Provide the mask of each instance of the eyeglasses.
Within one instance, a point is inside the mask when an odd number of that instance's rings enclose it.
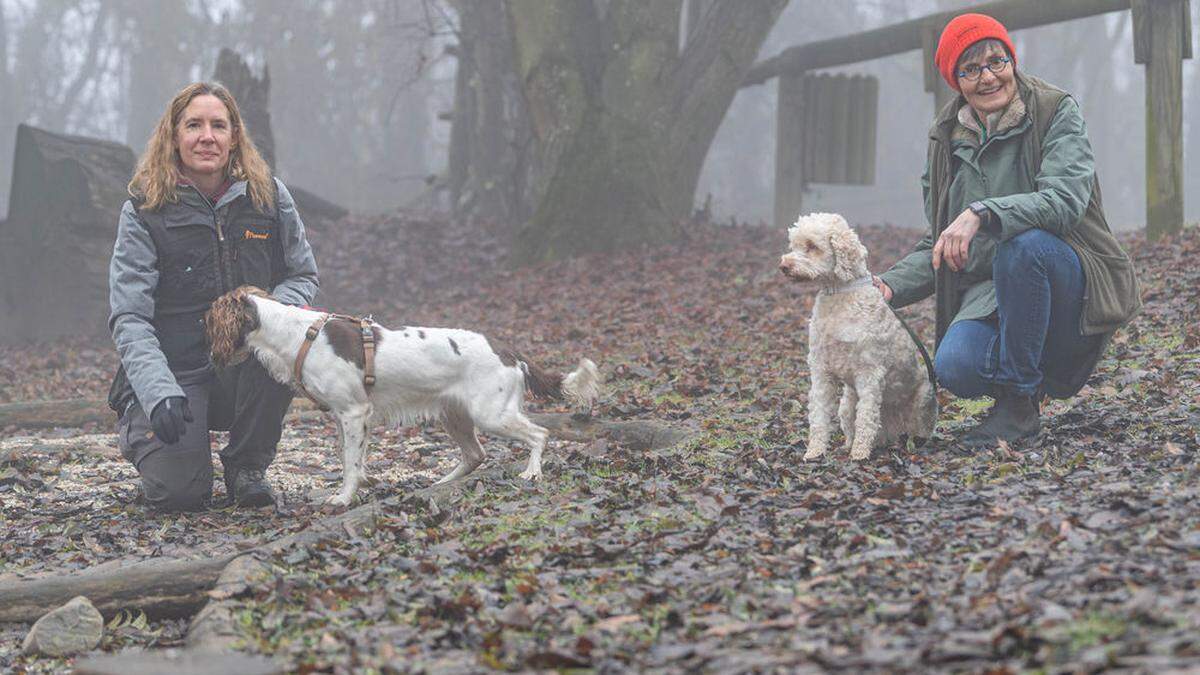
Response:
[[[974,81],[979,79],[985,67],[994,74],[998,74],[1004,71],[1012,61],[1009,57],[993,56],[987,59],[985,66],[981,66],[976,64],[969,64],[965,66],[957,72],[957,76],[962,79],[969,81]]]

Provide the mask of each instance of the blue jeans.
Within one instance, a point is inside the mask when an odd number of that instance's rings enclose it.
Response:
[[[950,327],[936,351],[935,369],[940,384],[958,397],[973,398],[994,394],[996,386],[1006,387],[1024,395],[1034,395],[1047,372],[1072,372],[1096,345],[1101,336],[1082,336],[1079,327],[1086,281],[1079,260],[1072,248],[1061,239],[1043,230],[1031,229],[999,244],[993,262],[997,312],[985,319],[958,321]]]

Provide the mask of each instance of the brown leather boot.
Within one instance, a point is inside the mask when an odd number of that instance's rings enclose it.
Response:
[[[1008,388],[1000,388],[996,393],[996,402],[980,424],[969,431],[962,439],[962,444],[973,447],[993,445],[999,440],[1011,442],[1034,436],[1041,430],[1039,395],[1030,396],[1020,394]]]

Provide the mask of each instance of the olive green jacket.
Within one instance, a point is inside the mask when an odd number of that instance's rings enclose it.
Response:
[[[1020,102],[1013,102],[1020,119],[1010,126],[999,125],[993,136],[965,127],[960,112],[966,101],[960,96],[940,110],[931,129],[926,169],[922,181],[926,213],[932,231],[903,259],[880,277],[893,291],[892,304],[899,308],[935,294],[938,344],[954,321],[986,318],[996,310],[991,264],[998,244],[1035,226],[1062,238],[1078,255],[1087,282],[1080,324],[1081,335],[1110,335],[1134,316],[1142,304],[1131,260],[1111,233],[1104,216],[1094,159],[1078,104],[1065,92],[1034,77],[1017,73]],[[943,264],[936,274],[931,265],[933,244],[944,229],[974,201],[982,201],[991,213],[970,244],[968,264],[956,273]],[[1059,397],[1072,396],[1084,384],[1107,342],[1067,381],[1045,383],[1046,392]]]

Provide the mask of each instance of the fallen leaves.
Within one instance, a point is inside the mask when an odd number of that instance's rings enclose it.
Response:
[[[696,431],[684,445],[642,452],[612,440],[550,444],[544,482],[531,488],[515,476],[526,451],[485,439],[488,461],[454,498],[435,507],[414,498],[371,528],[335,531],[318,545],[290,550],[269,561],[274,578],[264,586],[227,589],[219,595],[239,601],[248,649],[273,655],[297,672],[491,669],[700,670],[1084,670],[1108,667],[1183,669],[1200,664],[1194,603],[1200,547],[1200,476],[1196,452],[1200,413],[1200,355],[1194,325],[1200,236],[1194,228],[1165,243],[1131,242],[1148,300],[1144,313],[1117,335],[1086,391],[1071,401],[1045,404],[1046,432],[1034,442],[967,452],[953,441],[991,402],[945,399],[940,431],[926,448],[893,448],[860,465],[835,449],[819,462],[801,462],[806,435],[806,321],[815,289],[783,282],[772,270],[785,236],[768,228],[697,226],[691,244],[507,270],[501,232],[468,235],[468,226],[405,218],[350,219],[316,243],[330,309],[374,313],[386,324],[462,325],[526,350],[538,363],[561,371],[586,354],[606,371],[608,392],[596,411],[605,418],[667,418]],[[305,496],[327,488],[341,476],[327,419],[315,417],[288,429],[270,476],[285,499],[279,512],[216,511],[190,516],[154,516],[133,505],[137,473],[123,461],[92,452],[33,451],[33,446],[72,442],[77,430],[22,440],[22,453],[0,460],[0,579],[110,560],[117,564],[155,554],[237,549],[302,528],[317,515]],[[112,348],[67,341],[52,360],[28,350],[0,348],[0,400],[103,394]],[[378,431],[368,457],[371,499],[415,492],[455,461],[445,434],[432,425]],[[876,271],[901,255],[919,233],[880,227],[861,229]],[[925,304],[905,311],[930,343],[931,310]],[[115,450],[115,437],[101,432],[78,442]],[[149,644],[134,631],[110,648]],[[178,638],[179,627],[165,627],[158,644]],[[0,646],[0,667],[13,665]]]

